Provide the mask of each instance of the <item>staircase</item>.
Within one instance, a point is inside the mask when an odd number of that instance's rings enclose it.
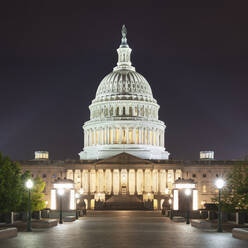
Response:
[[[144,205],[143,201],[136,196],[134,195],[129,195],[124,194],[120,195],[114,195],[107,199],[105,203],[105,209],[110,210],[144,210]]]

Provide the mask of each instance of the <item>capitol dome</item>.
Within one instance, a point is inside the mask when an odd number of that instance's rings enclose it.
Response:
[[[113,71],[104,77],[98,87],[95,98],[89,107],[90,111],[90,120],[83,125],[84,135],[84,147],[83,151],[79,153],[81,159],[88,159],[86,160],[107,158],[123,152],[129,153],[138,157],[146,159],[168,159],[169,154],[164,147],[164,135],[165,125],[162,121],[158,120],[158,114],[159,106],[153,96],[151,88],[149,84],[145,78],[135,70],[131,63],[131,55],[132,49],[128,46],[126,37],[127,33],[125,26],[122,27],[122,38],[120,47],[117,49],[118,57],[117,66],[113,68]]]
[[[151,87],[147,81],[142,75],[137,72],[133,70],[123,69],[119,69],[121,70],[116,70],[110,73],[104,77],[97,89],[96,98],[94,102],[99,101],[103,101],[107,99],[121,99],[144,100],[153,102],[157,102],[153,98]]]

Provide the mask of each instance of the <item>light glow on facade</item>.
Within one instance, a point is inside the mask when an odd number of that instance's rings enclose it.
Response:
[[[73,188],[73,184],[68,183],[62,184],[58,183],[60,184],[56,184],[55,182],[54,187],[56,189],[69,189]]]
[[[52,210],[56,210],[56,191],[57,190],[53,189],[51,191],[51,208]]]
[[[75,210],[75,191],[76,190],[72,189],[70,191],[70,208],[71,210]]]
[[[197,190],[193,190],[193,210],[198,210],[198,191]]]
[[[178,190],[174,190],[173,206],[173,210],[179,210],[179,191]]]
[[[194,189],[195,188],[195,184],[175,184],[175,188],[180,189]]]

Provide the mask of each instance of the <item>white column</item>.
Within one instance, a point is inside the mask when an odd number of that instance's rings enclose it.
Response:
[[[95,139],[94,144],[97,145],[97,134],[96,136],[97,132],[96,127],[94,130],[94,141]]]
[[[165,171],[166,175],[166,188],[168,188],[168,170]]]
[[[106,140],[107,128],[105,126],[103,133],[103,144],[105,145],[106,144]]]
[[[127,134],[127,144],[129,144],[129,128],[127,126],[126,130]]]
[[[106,144],[109,144],[109,127],[107,127],[106,140]]]
[[[147,143],[149,146],[150,142],[150,130],[151,129],[147,128]]]
[[[140,127],[138,128],[139,134],[139,144],[142,144],[142,132],[141,134],[142,128]]]
[[[87,133],[86,129],[84,132],[84,147],[86,147]]]
[[[155,136],[156,138],[156,133],[154,127],[152,131],[153,133],[153,144],[155,147],[156,143],[155,140],[156,142]]]
[[[159,146],[159,138],[158,129],[156,129],[156,145]]]
[[[123,128],[119,127],[119,144],[121,144],[122,136],[122,129]]]
[[[133,131],[133,143],[136,144],[136,128],[134,126]]]
[[[164,147],[164,131],[162,131],[162,147]]]
[[[111,140],[111,144],[115,143],[113,142],[114,140],[114,127],[112,127],[111,132],[112,130],[112,134],[111,137],[112,135]]]
[[[104,143],[104,130],[105,129],[101,128],[101,145],[105,144]]]

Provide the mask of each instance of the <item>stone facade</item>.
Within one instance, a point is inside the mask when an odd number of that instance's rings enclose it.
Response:
[[[95,201],[100,200],[105,201],[115,195],[122,196],[138,196],[142,201],[153,200],[154,208],[160,210],[163,200],[171,197],[174,181],[179,178],[190,179],[194,179],[198,193],[198,208],[203,208],[203,203],[210,203],[212,199],[216,194],[215,180],[219,177],[225,178],[228,173],[235,165],[246,162],[238,161],[221,161],[211,160],[189,161],[163,160],[145,160],[126,153],[122,153],[107,159],[93,160],[77,160],[55,161],[45,160],[19,161],[24,171],[29,169],[34,177],[39,176],[43,178],[47,184],[45,192],[48,203],[48,207],[50,207],[51,197],[51,191],[54,181],[59,178],[65,178],[74,180],[76,192],[83,191],[82,198],[86,200],[88,208],[94,208]]]

